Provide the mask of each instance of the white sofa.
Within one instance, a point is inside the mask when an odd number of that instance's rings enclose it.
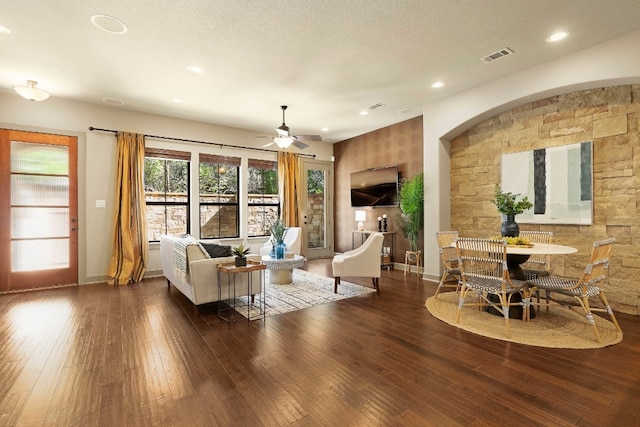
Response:
[[[233,262],[235,257],[210,258],[193,239],[189,240],[179,237],[164,235],[160,237],[160,251],[163,274],[167,279],[169,287],[173,284],[175,288],[185,295],[196,306],[207,303],[218,301],[218,283],[216,266],[221,263]],[[254,271],[250,273],[239,273],[235,279],[236,287],[236,296],[248,296],[248,274],[252,274],[252,294],[257,294],[261,292],[261,271]],[[222,300],[226,300],[228,296],[228,290],[226,273],[221,273],[221,278],[223,285],[221,294]],[[186,259],[186,272],[178,266]]]

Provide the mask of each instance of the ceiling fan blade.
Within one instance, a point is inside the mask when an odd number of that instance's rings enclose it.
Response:
[[[268,147],[276,143],[275,142],[275,141],[272,140],[272,141],[262,146],[262,148]]]
[[[245,136],[245,138],[258,139],[264,139],[268,138],[269,139],[273,138],[272,136],[264,135],[260,135],[256,136]]]
[[[306,149],[309,145],[294,139],[292,143],[290,144],[300,149]]]
[[[295,139],[303,141],[322,141],[322,137],[319,135],[296,135],[292,137],[296,138]]]

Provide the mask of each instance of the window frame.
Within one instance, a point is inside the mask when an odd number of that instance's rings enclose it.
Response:
[[[165,210],[164,235],[169,233],[167,218],[167,207],[172,206],[186,206],[186,233],[191,234],[191,188],[190,184],[191,166],[191,154],[188,152],[173,150],[150,148],[148,146],[145,150],[145,164],[147,159],[159,159],[164,161],[165,197],[164,201],[147,201],[146,181],[143,185],[145,186],[145,206],[164,206]],[[181,161],[187,163],[186,182],[187,196],[185,202],[173,201],[167,201],[168,176],[167,171],[167,161]],[[146,217],[147,229],[149,225],[148,208]],[[160,240],[148,240],[149,243],[156,243]]]
[[[273,160],[266,160],[254,159],[248,158],[247,178],[250,179],[251,176],[250,171],[251,169],[274,170],[276,175],[276,186],[277,184],[277,161]],[[276,203],[250,203],[250,195],[248,192],[247,205],[247,218],[249,218],[250,210],[251,208],[260,207],[276,207],[276,218],[280,218],[281,210],[280,196]],[[265,237],[270,236],[270,224],[264,223],[262,227],[263,234],[259,234],[249,235],[249,237]],[[272,194],[264,193],[264,184],[263,189],[262,196],[272,196]],[[279,192],[274,194],[279,196]],[[266,222],[266,217],[264,219]]]
[[[199,153],[198,184],[198,207],[199,239],[232,239],[240,237],[240,221],[241,209],[240,200],[241,158],[237,157],[220,155],[215,155],[203,153]],[[231,202],[203,202],[203,199],[200,185],[201,181],[200,166],[203,164],[213,165],[219,169],[222,167],[227,168],[233,167],[236,171],[236,176],[235,203]],[[236,206],[235,235],[224,236],[220,235],[221,227],[218,227],[218,236],[203,236],[203,227],[202,206],[219,206],[219,210],[226,206]]]

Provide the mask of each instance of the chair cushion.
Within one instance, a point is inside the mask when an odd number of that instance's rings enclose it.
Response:
[[[583,289],[586,289],[586,296],[592,297],[598,295],[600,292],[600,288],[595,285],[590,285],[578,287],[575,287],[578,282],[577,279],[568,278],[553,276],[549,276],[545,277],[541,277],[531,282],[537,287],[537,288],[570,296],[583,296]]]

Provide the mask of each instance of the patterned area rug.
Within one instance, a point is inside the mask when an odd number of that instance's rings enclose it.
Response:
[[[281,314],[312,307],[318,305],[375,292],[373,288],[366,287],[347,282],[342,280],[339,286],[337,295],[333,292],[334,284],[334,279],[313,274],[303,270],[293,269],[293,284],[283,285],[276,285],[269,283],[269,270],[265,270],[266,313],[267,317]],[[235,301],[235,310],[244,317],[248,316],[252,319],[260,317],[259,306],[261,295],[257,295],[249,311],[247,305],[250,300],[248,297],[238,297]]]

